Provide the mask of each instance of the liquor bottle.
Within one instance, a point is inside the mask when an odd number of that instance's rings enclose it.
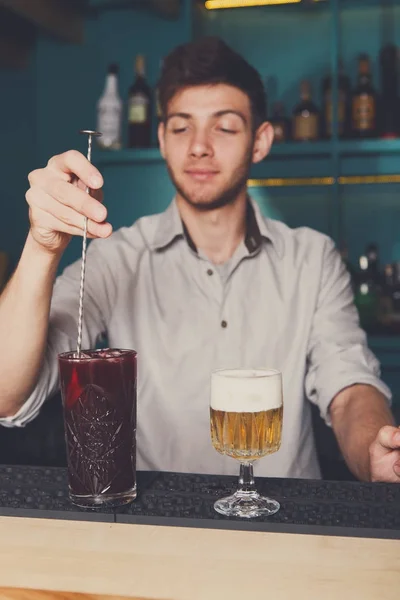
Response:
[[[104,90],[97,103],[97,130],[103,133],[101,137],[96,138],[99,148],[116,150],[121,148],[121,131],[123,107],[123,103],[118,90],[118,66],[115,64],[111,64],[108,69]]]
[[[377,95],[372,83],[369,57],[364,54],[359,57],[358,76],[358,84],[354,91],[352,101],[352,130],[355,137],[374,137],[376,133],[377,103]]]
[[[359,260],[360,271],[358,275],[358,280],[355,291],[355,304],[358,310],[361,325],[366,331],[370,332],[375,331],[378,323],[379,297],[378,290],[371,280],[368,272],[369,266],[368,258],[364,255],[362,255]]]
[[[306,141],[319,139],[319,112],[316,106],[312,101],[311,96],[311,91],[310,82],[303,80],[300,89],[301,101],[296,106],[293,111],[293,139],[297,141]]]
[[[392,297],[393,306],[393,310],[396,315],[400,315],[400,262],[394,262],[392,268],[393,268],[391,297]]]
[[[393,265],[387,264],[384,269],[383,283],[383,287],[381,295],[379,320],[384,327],[386,331],[393,328],[394,314],[393,300],[394,282],[394,272]]]
[[[396,138],[399,133],[399,121],[398,117],[399,111],[398,84],[398,68],[397,47],[389,43],[381,49],[380,54],[381,93],[381,98],[379,114],[379,127],[380,137],[387,139]]]
[[[151,89],[146,80],[145,75],[145,61],[143,55],[137,55],[135,63],[136,80],[129,89],[128,100],[128,146],[131,148],[146,148],[151,146],[151,134],[152,96]]]
[[[338,137],[343,138],[348,137],[350,132],[351,112],[351,90],[350,79],[345,75],[342,61],[339,61],[338,68],[338,77],[337,82],[338,86],[337,99],[337,119],[338,117],[337,129]],[[323,79],[322,86],[323,110],[322,121],[323,137],[328,138],[332,137],[333,125],[332,82],[332,77],[330,73]]]
[[[276,102],[273,106],[273,115],[269,120],[274,130],[274,143],[282,143],[288,141],[290,138],[290,121],[285,115],[284,106],[282,102]]]

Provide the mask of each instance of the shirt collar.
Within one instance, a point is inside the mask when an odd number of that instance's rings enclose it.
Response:
[[[252,254],[258,250],[264,240],[271,242],[275,248],[280,257],[282,253],[282,241],[271,220],[266,221],[262,214],[258,205],[252,198],[248,197],[246,216],[247,225],[246,230],[245,244],[250,254]],[[152,250],[163,250],[170,246],[178,239],[185,238],[189,246],[194,252],[197,252],[196,246],[192,240],[188,231],[180,216],[175,198],[162,214],[151,246]]]
[[[163,213],[159,215],[159,222],[155,232],[154,238],[150,248],[153,250],[163,250],[169,246],[178,238],[184,237],[184,226],[179,213],[175,199],[174,199]]]

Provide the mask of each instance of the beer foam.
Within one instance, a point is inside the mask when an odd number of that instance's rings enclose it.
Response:
[[[282,407],[282,380],[280,372],[270,369],[227,369],[217,371],[213,373],[211,379],[211,395],[210,406],[215,410],[231,412],[258,412]]]

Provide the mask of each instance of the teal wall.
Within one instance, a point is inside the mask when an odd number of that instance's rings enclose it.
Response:
[[[34,154],[36,131],[35,72],[33,61],[26,70],[21,71],[5,70],[0,73],[0,180],[0,251],[5,250],[9,254],[11,265],[15,265],[21,252],[28,229],[28,212],[25,196],[28,185],[27,175],[34,163]]]
[[[243,9],[207,11],[197,10],[196,35],[209,34],[221,36],[258,69],[267,88],[270,102],[281,100],[285,103],[286,108],[289,112],[298,100],[300,80],[305,77],[311,81],[315,97],[319,101],[319,92],[321,79],[330,70],[330,28],[331,14],[327,7],[315,8],[312,11],[289,5],[282,7],[255,7]]]

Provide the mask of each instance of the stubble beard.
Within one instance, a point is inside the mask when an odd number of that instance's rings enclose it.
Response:
[[[180,184],[169,164],[167,162],[167,168],[171,179],[179,195],[191,206],[199,212],[203,212],[212,211],[234,203],[242,191],[246,188],[252,162],[252,149],[249,149],[240,169],[236,173],[234,179],[231,184],[226,186],[213,197],[212,195],[208,200],[198,200],[193,196],[197,193],[192,194]]]

